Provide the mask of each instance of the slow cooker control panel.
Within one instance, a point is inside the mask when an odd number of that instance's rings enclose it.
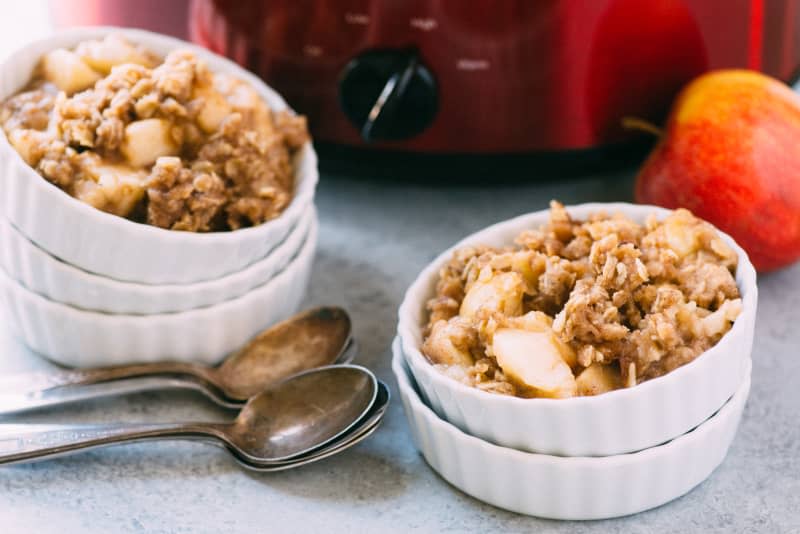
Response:
[[[431,72],[420,60],[415,49],[382,49],[363,52],[349,62],[343,70],[339,85],[339,100],[343,112],[356,127],[365,141],[388,141],[409,139],[421,133],[432,123],[438,108],[438,98],[436,82]]]

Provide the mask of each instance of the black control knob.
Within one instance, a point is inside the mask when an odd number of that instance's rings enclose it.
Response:
[[[343,71],[339,86],[339,100],[343,112],[359,130],[363,139],[367,142],[381,140],[400,140],[412,138],[422,132],[432,123],[438,108],[438,100],[436,83],[432,74],[420,61],[415,50],[375,50],[362,53],[348,63]]]

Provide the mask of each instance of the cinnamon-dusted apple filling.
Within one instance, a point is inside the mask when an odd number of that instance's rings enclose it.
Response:
[[[228,75],[210,72],[204,62],[188,50],[176,50],[163,59],[112,34],[103,40],[82,42],[74,50],[58,49],[45,55],[28,87],[5,101],[0,110],[0,121],[12,146],[45,178],[73,196],[101,210],[163,228],[200,232],[231,230],[260,224],[279,215],[289,203],[295,186],[291,154],[308,140],[305,118],[271,110],[251,85]]]
[[[443,373],[485,391],[522,397],[567,397],[599,394],[661,376],[689,362],[718,342],[741,312],[742,303],[734,277],[738,257],[712,226],[679,209],[661,222],[651,217],[643,226],[621,215],[594,214],[586,221],[573,221],[561,204],[552,201],[549,224],[520,233],[513,246],[502,249],[475,246],[459,249],[441,271],[434,298],[427,303],[430,315],[422,351]]]

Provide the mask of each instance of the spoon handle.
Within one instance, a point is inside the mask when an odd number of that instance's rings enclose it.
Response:
[[[198,364],[183,362],[158,362],[152,363],[89,368],[85,369],[60,369],[49,371],[17,374],[0,378],[0,386],[3,390],[24,391],[43,390],[61,386],[90,384],[134,377],[162,375],[185,375],[205,377],[209,369]]]
[[[68,385],[55,387],[42,390],[0,392],[0,416],[102,398],[143,392],[179,389],[197,391],[205,395],[220,406],[233,409],[240,408],[245,403],[234,403],[211,389],[203,382],[187,378],[163,376],[137,377],[90,384]]]
[[[130,424],[123,423],[99,425],[52,425],[0,424],[0,465],[22,463],[63,456],[86,449],[97,448],[121,443],[157,439],[187,439],[208,441],[212,438],[225,440],[220,425],[199,423],[183,424]]]
[[[176,362],[145,364],[87,369],[65,370],[14,375],[0,379],[0,415],[22,412],[29,410],[115,395],[174,388],[198,390],[217,400],[217,395],[207,390],[213,384],[209,379],[209,369],[195,364]]]

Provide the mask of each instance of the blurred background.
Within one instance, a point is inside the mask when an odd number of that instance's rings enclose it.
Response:
[[[792,84],[797,78],[800,53],[800,7],[797,0],[593,0],[520,0],[464,2],[437,0],[30,0],[15,5],[15,17],[1,21],[0,45],[5,53],[17,44],[56,28],[96,24],[140,27],[194,41],[236,61],[262,76],[299,112],[307,115],[325,170],[425,178],[442,174],[461,180],[511,174],[528,169],[553,169],[559,175],[601,171],[639,162],[654,138],[622,126],[624,116],[661,124],[678,89],[699,74],[710,69],[736,67],[758,69]]]

